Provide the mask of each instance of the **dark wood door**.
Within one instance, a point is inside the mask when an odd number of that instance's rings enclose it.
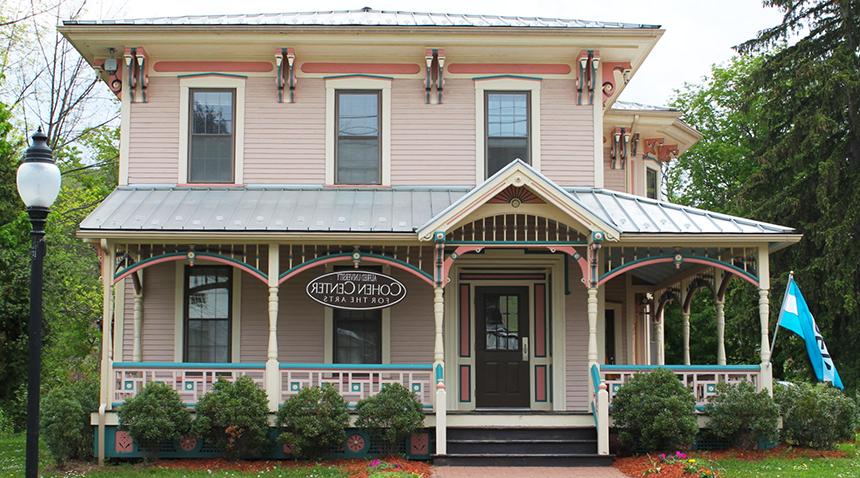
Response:
[[[476,327],[476,407],[526,407],[530,406],[529,356],[528,343],[529,337],[528,288],[519,286],[503,287],[477,287],[475,295]]]

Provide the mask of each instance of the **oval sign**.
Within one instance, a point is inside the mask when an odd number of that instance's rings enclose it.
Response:
[[[380,309],[389,307],[396,304],[404,299],[407,293],[406,287],[401,282],[394,278],[380,273],[357,270],[352,271],[339,271],[325,274],[317,277],[309,282],[306,287],[306,292],[310,298],[326,306],[343,309],[361,310]]]

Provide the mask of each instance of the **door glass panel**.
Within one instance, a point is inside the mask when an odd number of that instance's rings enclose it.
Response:
[[[516,351],[520,349],[519,324],[519,295],[500,295],[486,297],[484,313],[486,341],[484,350],[493,351]]]

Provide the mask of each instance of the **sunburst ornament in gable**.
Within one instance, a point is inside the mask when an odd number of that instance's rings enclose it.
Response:
[[[488,203],[495,204],[509,204],[513,207],[516,208],[523,204],[542,204],[545,202],[525,187],[512,185],[507,187],[491,199]]]

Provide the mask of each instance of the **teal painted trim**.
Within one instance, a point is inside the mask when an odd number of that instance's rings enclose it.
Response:
[[[476,81],[478,80],[499,79],[509,78],[512,79],[524,79],[529,80],[542,81],[542,78],[538,77],[521,75],[503,74],[493,75],[477,77],[471,78]]]
[[[177,75],[177,78],[188,78],[206,76],[213,76],[230,77],[246,79],[249,76],[245,75],[232,73],[212,72],[202,72],[198,73],[191,73],[187,74]]]
[[[717,372],[761,371],[761,365],[667,365],[663,366],[659,365],[602,365],[600,371],[607,372],[634,371],[652,371],[661,368],[665,368],[674,371],[694,371]]]
[[[200,252],[194,251],[195,258],[204,257],[212,257],[222,259],[236,265],[250,270],[264,278],[268,278],[268,275],[259,269],[247,263],[238,260],[232,257],[220,254],[207,252]],[[139,268],[140,266],[166,258],[173,257],[187,256],[189,251],[183,252],[176,252],[157,255],[132,264],[129,266],[118,271],[113,275],[115,280],[131,269]]]
[[[600,369],[595,363],[590,370],[595,392],[598,390],[600,382]],[[607,365],[602,368],[606,369]]]
[[[429,371],[433,369],[432,364],[325,364],[303,363],[281,363],[279,366],[280,369],[314,369],[337,370],[422,370]]]
[[[727,267],[739,274],[752,280],[757,283],[759,282],[758,276],[750,273],[730,263],[709,257],[701,256],[683,256],[682,254],[683,259],[694,259],[701,260],[716,264],[719,264]],[[620,265],[606,272],[599,277],[599,281],[619,270],[627,268],[632,265],[647,261],[658,259],[675,259],[675,254],[663,254],[665,255],[650,256],[637,259]]]
[[[392,80],[395,78],[388,76],[369,74],[363,74],[357,73],[355,74],[347,74],[328,76],[324,76],[323,79],[335,79],[356,77],[360,77],[378,79]]]
[[[197,363],[175,362],[113,362],[113,368],[143,368],[191,369],[265,369],[265,363],[261,362],[231,363]]]
[[[530,245],[541,246],[554,246],[586,245],[588,243],[584,241],[450,241],[445,244],[449,246],[472,245],[485,245],[489,246],[496,245],[522,245],[526,246]]]
[[[442,365],[443,364],[437,364],[435,367],[435,374],[436,382],[439,383],[444,381],[444,369]]]
[[[361,257],[369,257],[393,262],[404,266],[420,274],[429,280],[433,281],[433,276],[425,271],[407,262],[387,256],[373,253],[360,253]],[[283,272],[279,275],[279,279],[299,269],[314,263],[337,257],[345,257],[351,259],[354,253],[350,252],[338,253],[318,257],[297,265]]]

